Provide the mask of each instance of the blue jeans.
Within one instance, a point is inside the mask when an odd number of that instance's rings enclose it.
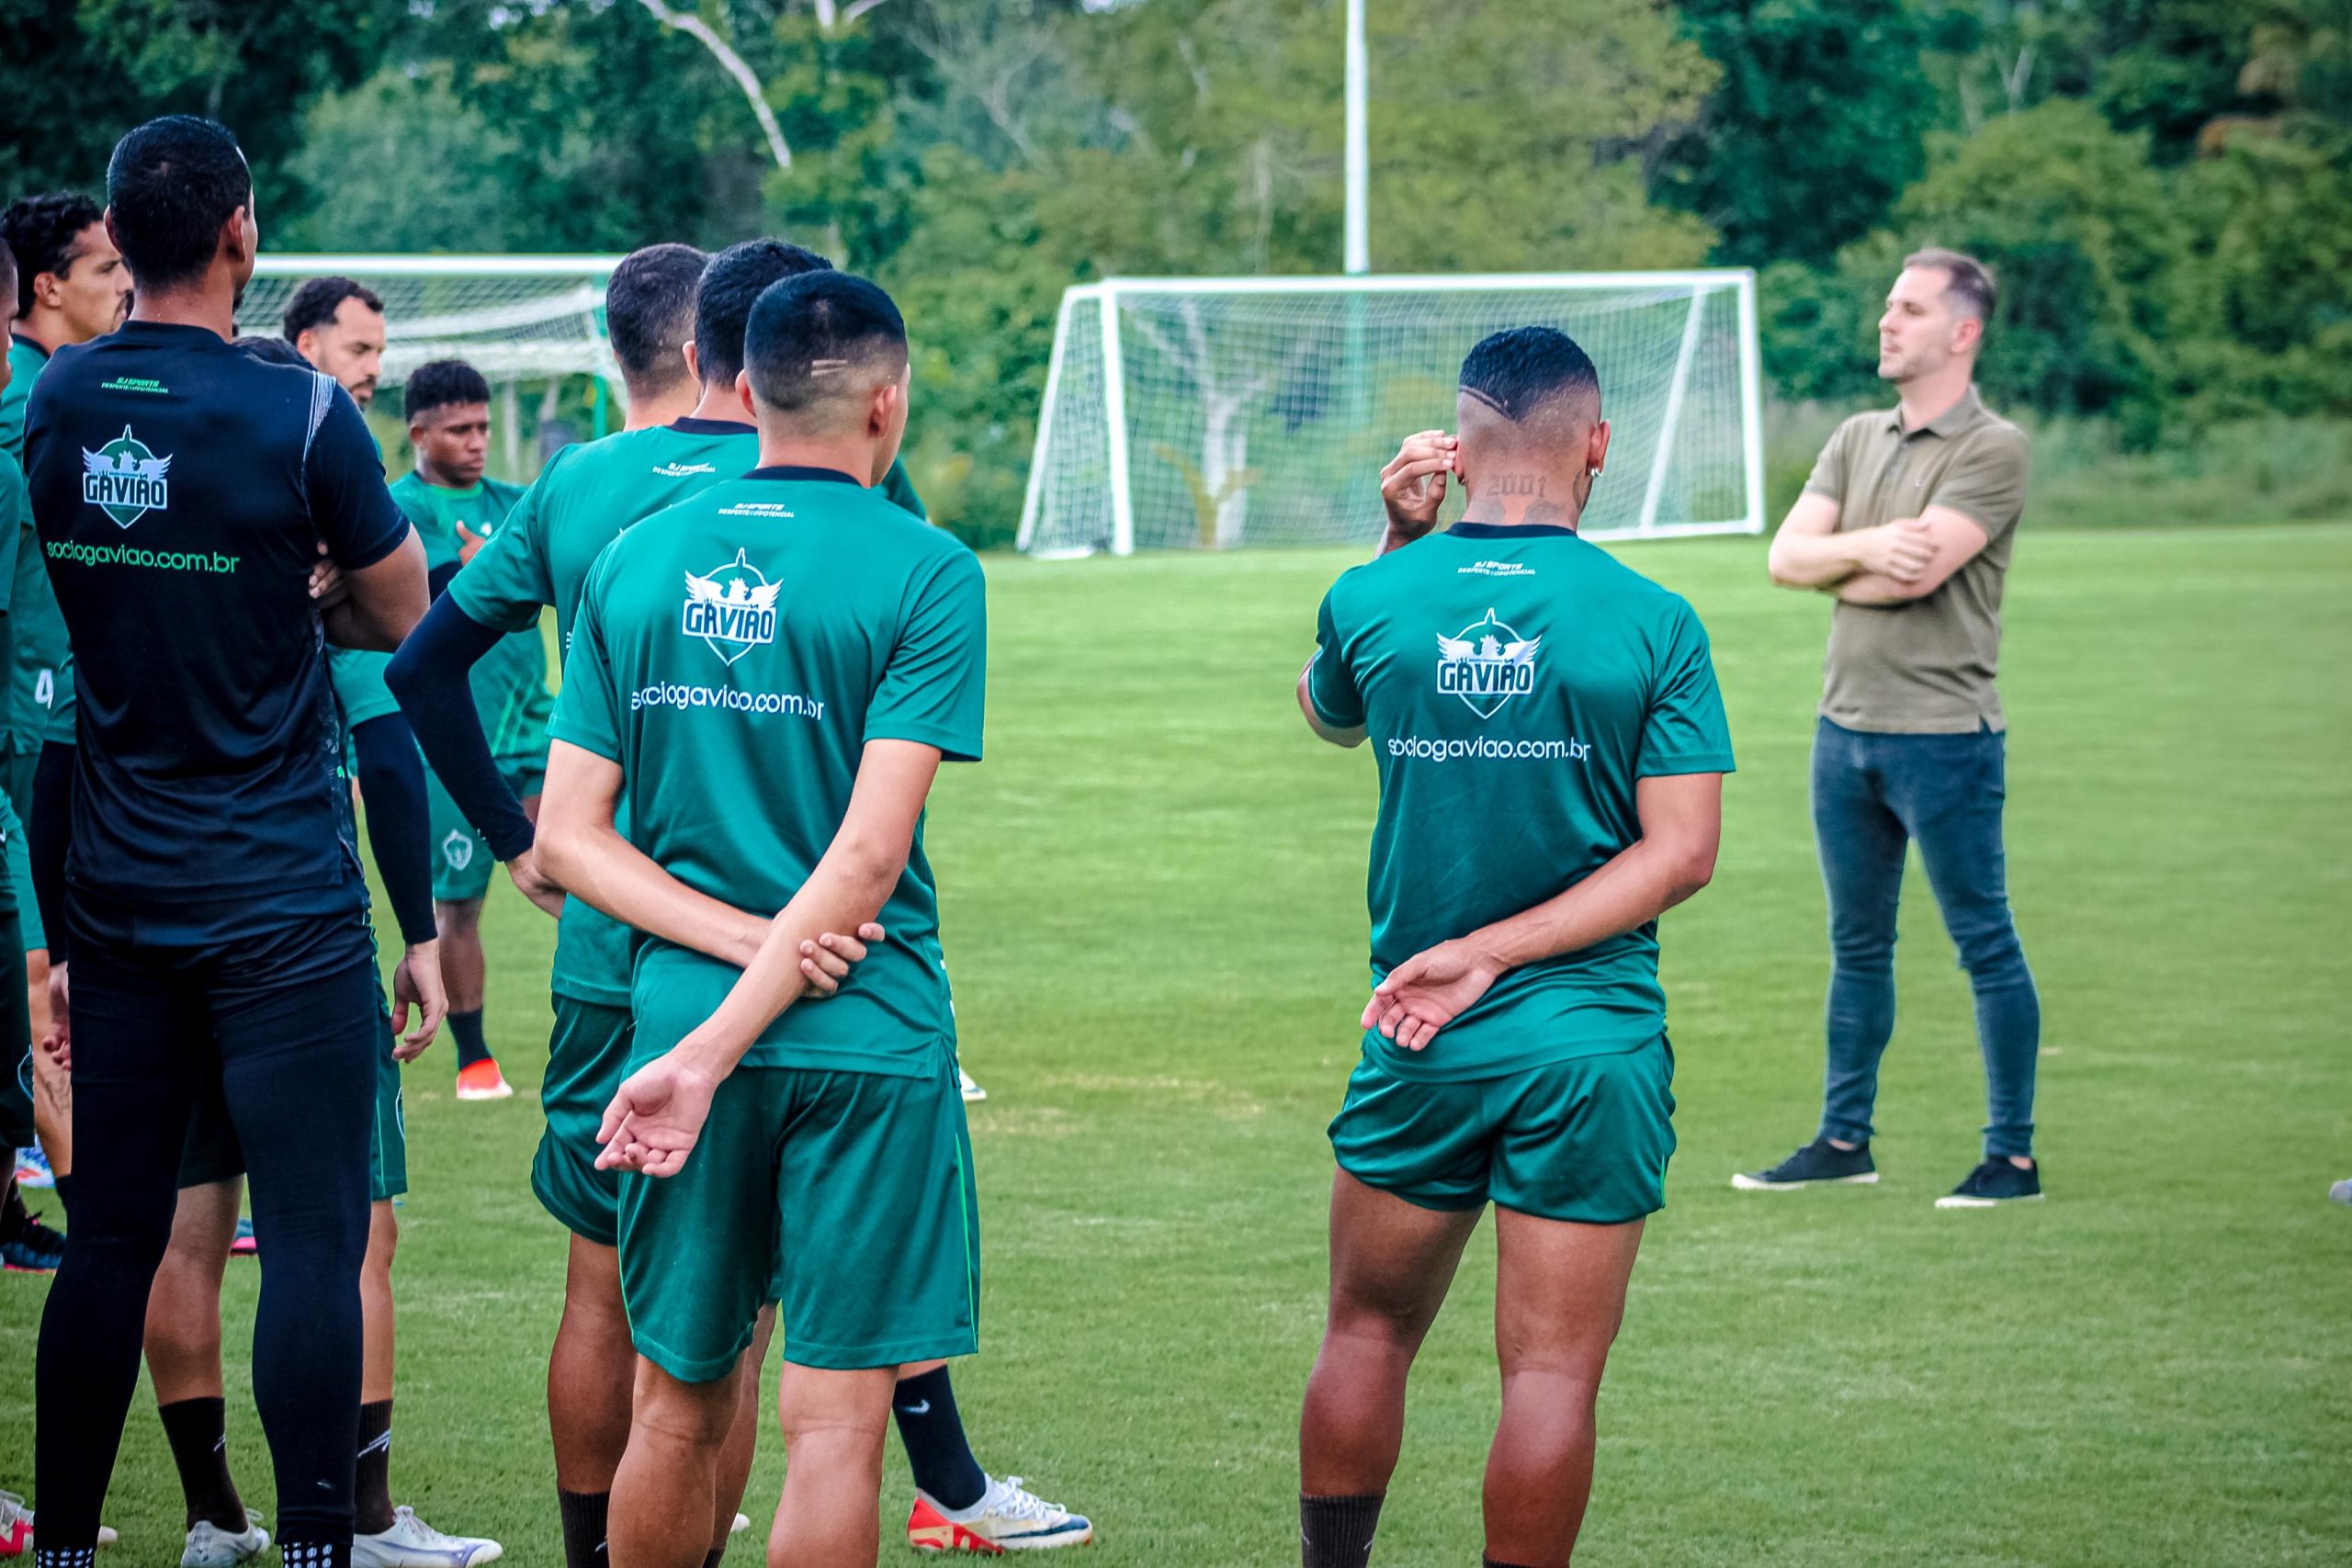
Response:
[[[1848,730],[1824,718],[1818,724],[1812,761],[1812,806],[1829,909],[1833,967],[1826,1005],[1826,1066],[1821,1134],[1854,1144],[1870,1139],[1880,1063],[1896,1016],[1893,959],[1906,848],[1915,839],[1962,967],[1971,976],[1978,1035],[1987,1078],[1986,1156],[2030,1156],[2040,1013],[2038,996],[2014,926],[2007,895],[2002,825],[2005,787],[2005,736],[1990,730],[1959,734],[1877,734]]]

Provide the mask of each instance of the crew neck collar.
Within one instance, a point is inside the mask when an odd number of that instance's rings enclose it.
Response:
[[[1447,530],[1449,535],[1468,539],[1507,539],[1546,536],[1577,536],[1577,529],[1555,525],[1500,525],[1475,522],[1459,522]]]
[[[729,435],[756,434],[754,425],[742,422],[707,419],[688,415],[673,421],[665,428],[679,434],[694,435]]]
[[[755,468],[741,477],[750,479],[782,481],[826,482],[841,483],[862,489],[867,488],[853,476],[840,469],[820,467],[785,464]]]

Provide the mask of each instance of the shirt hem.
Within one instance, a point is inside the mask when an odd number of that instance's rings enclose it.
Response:
[[[1517,1055],[1508,1061],[1485,1063],[1453,1071],[1426,1069],[1419,1061],[1400,1069],[1399,1061],[1408,1055],[1374,1031],[1367,1031],[1362,1043],[1363,1056],[1391,1077],[1405,1081],[1443,1083],[1491,1081],[1583,1058],[1623,1055],[1644,1048],[1666,1037],[1665,1022],[1621,1039],[1613,1037],[1558,1044]],[[1444,1035],[1442,1030],[1435,1044],[1427,1049],[1442,1048]]]
[[[2005,732],[2007,726],[2004,715],[1975,713],[1924,720],[1917,719],[1892,721],[1831,713],[1826,705],[1816,709],[1818,717],[1842,729],[1859,733],[1895,735],[1936,735],[1972,734],[1989,729],[1993,733]]]

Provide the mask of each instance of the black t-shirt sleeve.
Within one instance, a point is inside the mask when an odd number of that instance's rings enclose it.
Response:
[[[312,520],[334,564],[348,571],[374,565],[396,550],[412,526],[389,492],[378,447],[356,406],[330,378],[321,376],[315,384],[311,430],[304,457],[305,487]]]

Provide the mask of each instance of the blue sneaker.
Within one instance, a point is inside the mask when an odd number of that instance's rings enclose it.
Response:
[[[1844,1184],[1875,1184],[1880,1179],[1866,1143],[1851,1149],[1843,1149],[1821,1136],[1771,1168],[1735,1174],[1731,1185],[1740,1190],[1791,1190],[1815,1185]]]
[[[13,1235],[0,1241],[0,1267],[8,1271],[51,1274],[61,1265],[65,1248],[65,1236],[28,1215]]]
[[[15,1173],[17,1183],[22,1189],[54,1190],[55,1179],[45,1152],[36,1145],[17,1149]]]
[[[2038,1160],[2033,1166],[2020,1168],[2005,1157],[1988,1158],[1976,1167],[1954,1191],[1935,1201],[1938,1209],[1984,1208],[2027,1201],[2039,1201],[2043,1197]]]
[[[258,1248],[251,1217],[241,1215],[237,1223],[231,1248],[231,1257],[257,1257]]]

